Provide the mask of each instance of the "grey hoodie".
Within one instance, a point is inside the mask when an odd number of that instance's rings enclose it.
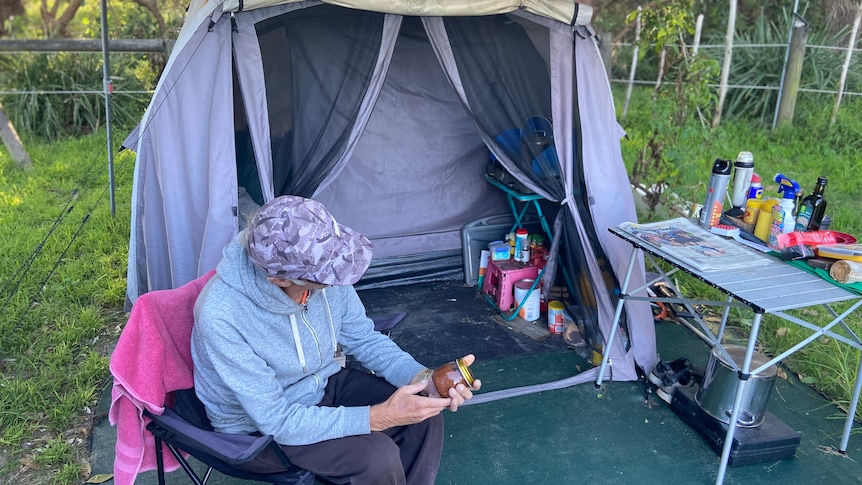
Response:
[[[373,330],[373,324],[352,285],[312,291],[306,306],[297,304],[250,262],[242,240],[244,233],[240,233],[225,249],[216,274],[204,288],[195,305],[195,320],[191,340],[196,393],[205,406],[209,418],[217,432],[248,434],[255,431],[273,435],[279,444],[299,445],[370,432],[369,407],[319,407],[328,378],[340,370],[340,365],[333,359],[337,343],[341,344],[345,352],[397,387],[405,385],[419,372],[425,368],[385,336]]]

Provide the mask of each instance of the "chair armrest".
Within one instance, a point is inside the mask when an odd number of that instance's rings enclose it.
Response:
[[[407,316],[407,312],[402,311],[395,314],[383,316],[370,316],[374,324],[374,329],[379,332],[386,332],[391,330],[402,320]]]
[[[147,426],[148,430],[166,442],[172,444],[194,456],[200,459],[200,453],[213,456],[224,462],[233,466],[245,463],[253,459],[273,442],[272,435],[260,436],[221,433],[214,431],[204,430],[193,425],[169,408],[165,408],[163,414],[157,415],[145,411],[146,415],[152,420]]]

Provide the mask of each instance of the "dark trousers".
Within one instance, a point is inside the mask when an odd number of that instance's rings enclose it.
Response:
[[[364,435],[350,436],[307,445],[293,446],[281,445],[287,457],[295,465],[337,484],[367,484],[371,485],[404,484],[417,485],[434,483],[441,459],[443,442],[443,420],[441,414],[420,423],[385,430]],[[381,378],[356,369],[345,368],[329,379],[321,406],[359,406],[379,404],[389,398],[396,388]],[[271,472],[280,468],[280,463],[274,452],[265,452],[248,469],[259,472]]]

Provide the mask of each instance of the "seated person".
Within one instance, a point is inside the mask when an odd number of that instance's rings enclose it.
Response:
[[[215,274],[196,301],[192,339],[195,388],[216,431],[228,433],[257,433],[273,435],[292,463],[336,483],[395,484],[433,484],[440,464],[443,440],[442,410],[456,411],[482,385],[477,379],[471,389],[460,383],[441,398],[429,377],[431,371],[398,347],[393,341],[375,330],[353,286],[370,265],[372,253],[371,241],[349,228],[339,224],[319,202],[295,196],[281,196],[263,206],[225,250]],[[267,452],[247,467],[251,472],[273,472],[283,468],[274,452]],[[333,358],[338,344],[374,375],[362,370],[341,367]],[[464,358],[468,366],[476,359],[470,354]]]

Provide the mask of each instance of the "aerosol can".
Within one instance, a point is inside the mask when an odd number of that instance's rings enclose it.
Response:
[[[800,192],[800,187],[797,182],[779,173],[775,176],[774,180],[779,183],[778,192],[783,195],[779,202],[775,204],[772,210],[772,222],[768,239],[768,245],[774,249],[779,247],[777,239],[778,235],[793,232],[795,225],[795,219],[793,215],[796,195]]]
[[[723,211],[723,205],[730,178],[732,167],[732,161],[718,158],[714,162],[704,204],[699,219],[699,225],[704,228],[708,229],[717,224]]]

